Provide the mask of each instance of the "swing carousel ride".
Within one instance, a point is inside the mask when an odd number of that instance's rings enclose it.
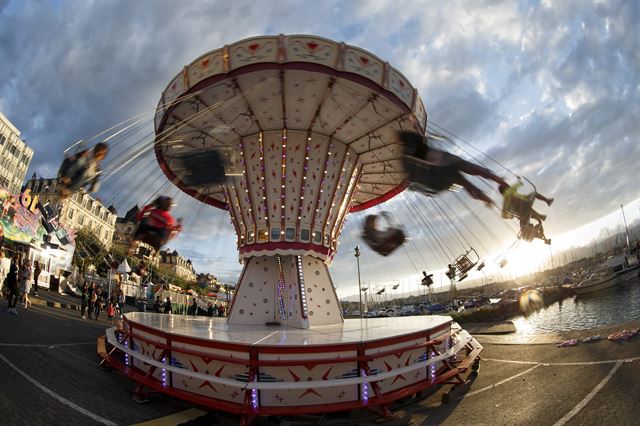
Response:
[[[408,187],[405,165],[406,147],[399,135],[410,131],[422,138],[428,132],[426,111],[417,92],[400,72],[365,50],[315,36],[295,35],[253,37],[207,53],[186,66],[166,87],[157,106],[154,121],[153,155],[170,184],[202,203],[229,212],[243,269],[226,320],[145,313],[126,313],[121,329],[109,328],[97,347],[105,362],[138,382],[137,395],[146,388],[242,416],[243,421],[258,415],[304,414],[367,408],[388,417],[392,403],[433,385],[463,383],[462,374],[478,367],[481,345],[447,316],[357,319],[345,319],[328,268],[338,250],[338,241],[348,214],[373,208],[395,197],[409,202],[409,214],[421,218],[428,213],[403,191]],[[366,218],[365,241],[382,255],[389,255],[405,241],[404,232],[388,214]],[[470,245],[449,267],[459,280],[481,261]],[[390,224],[387,230],[377,231],[375,218],[382,217]],[[424,272],[423,286],[433,284],[432,276]]]

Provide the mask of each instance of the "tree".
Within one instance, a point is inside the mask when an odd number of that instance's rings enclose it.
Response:
[[[76,248],[72,260],[72,265],[76,266],[84,274],[89,265],[95,265],[98,275],[105,275],[108,268],[105,261],[108,253],[105,247],[95,235],[88,228],[83,228],[77,232],[75,239]]]

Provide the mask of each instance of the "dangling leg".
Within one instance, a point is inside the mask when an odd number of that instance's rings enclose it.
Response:
[[[534,195],[535,195],[535,198],[545,202],[550,207],[554,200],[553,198],[548,198],[543,195],[536,192]]]
[[[478,165],[471,162],[462,159],[458,166],[459,170],[467,174],[479,176],[485,179],[491,180],[499,184],[508,185],[504,179],[497,175],[487,168]]]
[[[540,225],[545,219],[548,216],[541,214],[532,208],[531,207],[530,212],[531,212],[530,217],[538,221]]]
[[[463,187],[471,196],[471,197],[482,201],[489,207],[493,206],[493,202],[486,194],[463,177],[463,176],[459,174],[455,177],[453,182]]]

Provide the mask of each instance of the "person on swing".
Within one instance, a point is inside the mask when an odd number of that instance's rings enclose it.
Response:
[[[100,164],[102,160],[106,157],[108,150],[108,144],[100,142],[95,145],[91,150],[85,150],[64,159],[59,171],[59,188],[62,200],[83,188],[90,192],[94,192],[98,190],[99,186],[99,177],[101,173]]]
[[[551,239],[546,238],[542,224],[542,222],[546,219],[546,215],[541,214],[532,208],[535,198],[544,201],[549,207],[553,202],[554,198],[548,198],[543,195],[536,192],[526,195],[521,194],[517,191],[523,184],[520,179],[513,185],[509,186],[508,184],[500,185],[499,190],[503,197],[502,217],[506,219],[517,217],[520,223],[520,237],[527,241],[531,241],[536,238],[543,240],[547,245],[551,245]],[[534,226],[529,219],[535,219],[538,223]]]
[[[180,219],[176,221],[169,212],[173,205],[173,198],[165,196],[160,196],[150,204],[144,207],[139,213],[137,218],[139,225],[134,235],[133,240],[129,249],[129,253],[134,253],[137,247],[141,241],[151,245],[157,252],[171,238],[182,230],[182,223]]]
[[[518,189],[524,184],[520,179],[515,184],[510,186],[506,182],[499,185],[499,191],[503,197],[502,218],[509,219],[515,217],[519,218],[521,222],[521,226],[529,223],[530,218],[537,220],[540,224],[546,219],[546,215],[541,214],[532,208],[535,198],[544,201],[549,207],[553,202],[554,198],[548,198],[543,195],[536,192],[526,195],[518,193]]]
[[[413,185],[408,188],[434,194],[447,189],[456,184],[463,188],[474,198],[484,202],[489,208],[493,204],[492,200],[482,191],[465,178],[462,174],[475,175],[495,182],[500,185],[507,184],[505,180],[487,168],[477,165],[448,152],[439,150],[429,146],[426,139],[419,133],[408,131],[400,131],[399,136],[401,141],[405,143],[405,168],[409,175],[409,179]]]

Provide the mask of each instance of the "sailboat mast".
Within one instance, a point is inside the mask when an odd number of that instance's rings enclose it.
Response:
[[[622,212],[623,220],[625,227],[626,242],[627,250],[630,250],[630,242],[628,229],[626,219],[623,205],[621,203],[621,208]]]

